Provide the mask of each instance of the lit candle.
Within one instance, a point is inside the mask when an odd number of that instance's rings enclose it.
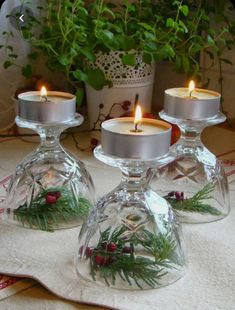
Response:
[[[189,119],[194,120],[205,119],[210,118],[215,116],[219,113],[220,105],[220,100],[221,96],[218,92],[208,90],[195,88],[195,85],[193,81],[191,81],[188,88],[173,88],[165,90],[164,111],[166,113],[172,117],[182,119]]]
[[[42,98],[46,101],[48,101],[47,95],[47,91],[45,86],[42,86],[40,93],[41,98]]]
[[[141,159],[150,159],[165,155],[169,150],[171,135],[171,126],[165,122],[153,119],[141,118],[141,110],[137,105],[135,118],[131,117],[123,118],[117,118],[105,121],[101,124],[102,132],[102,147],[105,153],[122,158]]]
[[[65,122],[71,120],[75,118],[76,108],[76,97],[71,94],[63,92],[49,91],[47,92],[46,88],[43,85],[41,91],[37,91],[27,92],[23,93],[18,96],[19,112],[19,116],[23,119],[30,121],[42,123],[50,123]]]
[[[137,105],[135,114],[134,123],[135,127],[134,132],[141,132],[140,128],[139,130],[138,128],[138,124],[139,126],[142,120],[142,113],[140,105]]]
[[[188,97],[190,98],[194,97],[192,95],[193,91],[195,91],[195,84],[193,80],[191,80],[189,84],[188,91]]]

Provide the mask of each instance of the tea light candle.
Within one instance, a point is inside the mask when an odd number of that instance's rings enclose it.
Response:
[[[165,122],[153,119],[143,118],[142,120],[140,108],[136,107],[136,114],[135,118],[131,117],[123,118],[117,118],[106,121],[102,123],[102,147],[105,153],[122,158],[137,159],[150,159],[165,155],[169,151],[171,135],[171,126]]]
[[[75,118],[76,108],[76,97],[73,95],[68,93],[62,92],[51,91],[47,92],[44,86],[40,91],[36,91],[26,92],[19,95],[18,94],[19,113],[18,113],[21,118],[26,120],[31,121],[42,123],[52,123],[63,122],[71,120]]]
[[[165,90],[164,108],[164,112],[170,116],[175,118],[197,120],[210,118],[215,116],[219,113],[220,105],[220,101],[221,95],[214,91],[207,90],[195,88],[194,82],[192,80],[188,88],[173,88]]]

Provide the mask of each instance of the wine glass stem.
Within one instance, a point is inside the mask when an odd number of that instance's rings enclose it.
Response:
[[[201,141],[201,133],[203,129],[204,128],[188,128],[180,127],[181,133],[180,139],[178,141],[172,148],[179,152],[191,152],[196,149],[198,148],[202,148],[204,147]]]
[[[52,127],[47,127],[49,128],[40,128],[38,131],[39,134],[41,139],[41,147],[52,148],[54,148],[59,145],[59,141],[60,135],[61,134],[63,130],[57,127],[56,128]]]
[[[146,170],[141,168],[121,168],[122,176],[122,184],[125,184],[132,187],[139,188],[145,184],[146,182]]]

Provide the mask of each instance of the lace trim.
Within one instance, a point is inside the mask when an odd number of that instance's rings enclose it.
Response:
[[[154,63],[152,64],[147,64],[143,63],[142,58],[142,53],[138,52],[130,52],[131,54],[135,54],[137,66],[133,66],[123,65],[122,60],[122,56],[126,53],[122,51],[114,51],[116,52],[105,53],[99,52],[96,56],[97,58],[95,63],[89,63],[90,68],[94,69],[97,68],[101,69],[104,73],[107,79],[111,80],[115,84],[134,84],[147,83],[153,80],[154,76],[155,67]]]

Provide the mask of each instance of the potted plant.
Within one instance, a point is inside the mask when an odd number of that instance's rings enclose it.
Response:
[[[119,1],[120,3],[98,0],[87,3],[83,0],[71,0],[61,1],[49,0],[37,8],[41,13],[39,18],[30,16],[26,26],[21,29],[23,38],[32,44],[34,50],[29,56],[31,63],[22,68],[23,75],[30,76],[33,71],[33,65],[41,54],[46,59],[45,64],[51,71],[62,71],[76,91],[79,103],[84,95],[80,83],[85,83],[86,87],[88,103],[93,105],[87,109],[97,115],[101,105],[103,106],[103,115],[109,114],[107,104],[112,105],[116,102],[133,101],[137,92],[140,92],[140,100],[143,104],[151,99],[154,71],[154,62],[166,60],[172,63],[174,69],[199,79],[200,73],[200,52],[204,51],[209,55],[213,63],[217,57],[221,58],[221,52],[225,47],[230,48],[234,42],[234,22],[229,19],[226,14],[226,6],[228,2],[223,0],[215,1],[167,1],[159,0]],[[4,64],[5,69],[16,62],[15,55],[9,50],[7,58]],[[216,29],[211,26],[211,14],[217,19],[219,25]],[[148,86],[148,90],[141,91],[141,81]],[[90,115],[90,124],[94,124],[95,118]],[[120,89],[115,100],[114,94]]]

